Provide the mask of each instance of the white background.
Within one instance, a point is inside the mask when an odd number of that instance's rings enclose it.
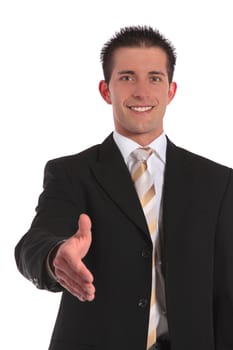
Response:
[[[233,63],[232,37],[233,29],[231,1],[184,0],[122,1],[101,0],[97,1],[45,0],[2,0],[0,4],[0,133],[1,190],[0,194],[1,208],[0,273],[1,271],[0,324],[1,333],[0,344],[1,349],[43,350],[47,349],[57,311],[60,295],[38,290],[17,272],[14,260],[14,246],[28,228],[33,217],[38,196],[42,189],[43,168],[48,159],[77,152],[93,144],[101,142],[113,129],[111,107],[104,103],[98,92],[98,83],[102,76],[99,54],[101,47],[110,36],[121,27],[126,25],[147,24],[157,28],[169,38],[177,48],[178,58],[175,79],[178,84],[177,96],[168,109],[165,121],[165,130],[172,141],[183,147],[231,167],[233,166],[232,147],[232,117],[233,113],[232,100]]]

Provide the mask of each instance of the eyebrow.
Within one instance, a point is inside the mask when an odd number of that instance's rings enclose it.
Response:
[[[148,75],[160,75],[165,76],[165,73],[160,71],[152,71],[148,73],[150,74]]]
[[[131,70],[121,70],[123,71],[119,71],[118,74],[120,75],[127,74],[131,74],[131,75],[135,74],[135,72]]]
[[[121,75],[127,74],[134,75],[136,74],[135,71],[131,70],[121,70],[123,71],[119,71],[118,74]],[[165,76],[165,73],[164,73],[160,71],[151,71],[147,73],[150,75],[160,75]]]

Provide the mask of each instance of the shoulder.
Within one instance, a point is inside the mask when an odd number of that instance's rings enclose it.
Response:
[[[75,173],[78,169],[79,173],[84,172],[88,169],[94,164],[99,161],[101,150],[108,149],[110,153],[114,143],[113,138],[111,133],[102,143],[94,145],[86,149],[79,152],[79,153],[63,156],[53,159],[49,160],[46,164],[45,168],[45,172],[55,171],[60,172],[68,171],[70,173]]]
[[[212,171],[227,172],[232,172],[233,170],[230,168],[222,164],[218,163],[203,156],[192,152],[188,150],[181,147],[177,146],[168,139],[167,155],[168,161],[171,158],[178,161],[182,161],[185,166],[185,164],[189,165],[194,168],[200,168],[204,170],[204,169]]]
[[[63,156],[57,158],[51,159],[47,162],[47,166],[56,166],[60,167],[67,166],[71,166],[72,164],[76,164],[80,162],[89,162],[92,160],[96,159],[100,145],[95,145],[87,149],[83,150],[78,153],[69,155]]]
[[[69,182],[73,180],[71,179],[85,178],[89,177],[90,169],[91,165],[95,162],[98,156],[99,150],[100,145],[95,145],[78,153],[59,157],[54,159],[49,160],[46,164],[44,170],[44,185],[50,181],[59,180],[64,181],[66,178]]]
[[[113,138],[111,133],[102,143],[94,145],[90,147],[75,154],[68,155],[49,160],[47,163],[50,167],[52,165],[59,166],[63,166],[75,164],[80,163],[89,163],[98,160],[101,149],[106,148],[111,148],[114,143]]]
[[[233,170],[230,168],[200,155],[175,145],[168,139],[167,154],[167,161],[166,166],[170,177],[173,173],[178,174],[185,174],[191,179],[193,183],[197,183],[201,187],[206,186],[206,188],[212,188],[214,192],[216,188],[226,188],[233,178]]]

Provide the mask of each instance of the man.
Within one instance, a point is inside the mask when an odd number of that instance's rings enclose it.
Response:
[[[233,350],[233,274],[233,170],[176,147],[165,135],[163,129],[163,119],[167,106],[175,96],[176,85],[172,78],[177,57],[173,45],[157,31],[149,27],[124,27],[106,43],[101,52],[104,75],[104,80],[99,83],[99,90],[104,100],[112,106],[115,130],[103,143],[75,155],[49,161],[45,169],[44,190],[39,199],[36,215],[28,232],[17,245],[15,253],[19,270],[38,287],[57,292],[63,292],[59,311],[49,350],[120,350],[170,349],[175,350]],[[144,186],[148,189],[145,195]]]

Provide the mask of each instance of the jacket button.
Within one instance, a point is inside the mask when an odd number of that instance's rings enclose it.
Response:
[[[151,254],[148,248],[143,248],[141,254],[143,258],[147,258],[150,257]]]
[[[148,300],[146,299],[140,299],[138,303],[138,306],[142,308],[145,308],[148,303]]]

